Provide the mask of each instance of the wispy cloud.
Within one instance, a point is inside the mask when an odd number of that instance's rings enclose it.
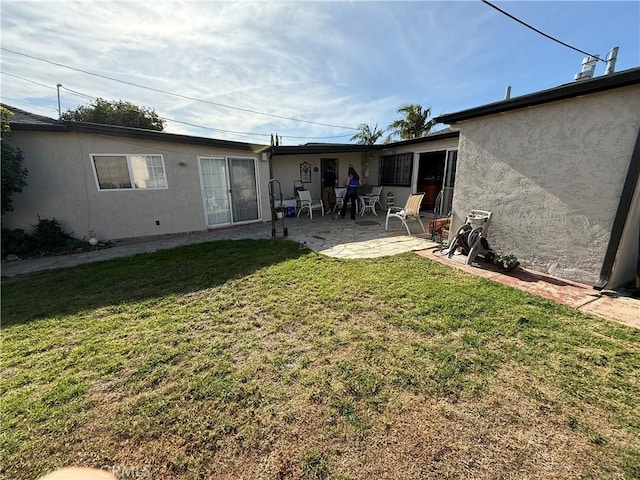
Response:
[[[364,123],[386,125],[396,118],[397,107],[408,102],[431,106],[434,115],[498,99],[507,82],[535,76],[519,70],[524,63],[532,69],[550,66],[525,57],[528,50],[551,52],[553,48],[501,18],[480,2],[285,2],[136,0],[132,1],[2,0],[2,47],[109,77],[207,101],[239,107],[235,110],[118,83],[2,51],[2,70],[51,87],[47,87],[2,75],[2,98],[21,98],[48,110],[35,112],[49,115],[57,105],[55,84],[95,97],[121,99],[152,108],[165,117],[226,130],[309,137],[343,135],[346,142],[352,130],[286,120],[278,116],[348,127]],[[236,139],[249,138],[170,123],[171,131]],[[553,2],[554,22],[566,22],[572,17],[566,2]],[[87,101],[63,90],[63,110]],[[239,109],[269,113],[275,116],[252,114]],[[544,83],[527,80],[532,89]],[[579,2],[578,8],[596,8]]]

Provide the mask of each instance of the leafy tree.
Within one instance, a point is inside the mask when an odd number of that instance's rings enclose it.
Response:
[[[116,101],[108,101],[98,97],[93,103],[68,110],[61,115],[61,119],[65,120],[122,126],[161,131],[164,129],[164,122],[153,109],[138,106],[128,102],[120,100]]]
[[[379,130],[377,123],[372,130],[369,125],[365,124],[361,124],[358,126],[359,132],[351,137],[351,140],[357,142],[357,144],[366,145],[374,145],[382,136],[385,130]]]
[[[9,121],[13,113],[4,107],[0,107],[1,129],[2,138],[0,138],[1,144],[1,210],[2,214],[13,210],[13,205],[12,198],[13,194],[21,192],[26,185],[26,177],[29,171],[22,166],[23,160],[23,155],[20,150],[7,144],[7,139],[10,135],[10,128]]]
[[[393,135],[399,135],[401,140],[405,140],[423,137],[427,135],[436,122],[432,119],[429,119],[431,112],[430,107],[424,109],[420,104],[409,104],[401,107],[396,111],[405,117],[395,121],[389,125],[389,129],[393,130]]]

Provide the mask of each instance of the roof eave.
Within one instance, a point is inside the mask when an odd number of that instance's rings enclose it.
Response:
[[[408,145],[423,143],[451,138],[457,138],[460,131],[447,129],[448,131],[438,132],[422,137],[383,144],[364,145],[358,144],[309,144],[294,146],[274,146],[270,148],[273,155],[292,155],[315,154],[347,153],[376,151]]]
[[[69,130],[101,135],[116,136],[128,138],[140,138],[167,142],[182,143],[230,148],[255,152],[261,151],[266,146],[239,142],[178,134],[169,133],[161,131],[141,129],[129,127],[82,122],[64,121],[64,124]]]
[[[451,124],[470,119],[534,106],[575,97],[591,94],[616,88],[620,88],[640,83],[640,67],[621,72],[588,80],[578,81],[550,89],[497,102],[441,116],[435,118],[436,123]]]

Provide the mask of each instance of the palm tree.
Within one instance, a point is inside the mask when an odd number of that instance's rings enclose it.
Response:
[[[352,141],[356,140],[358,144],[365,145],[374,145],[382,136],[385,130],[379,130],[377,123],[372,131],[369,125],[365,124],[361,124],[358,126],[359,132],[351,137]]]
[[[405,140],[422,137],[427,135],[436,122],[432,119],[428,119],[431,114],[430,106],[423,110],[421,105],[417,104],[409,104],[401,107],[396,111],[405,117],[390,124],[388,128],[393,130],[393,134],[399,135],[401,140]]]

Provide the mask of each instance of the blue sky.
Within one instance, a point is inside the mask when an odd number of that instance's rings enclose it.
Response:
[[[234,2],[153,0],[143,1],[1,0],[1,102],[57,119],[57,84],[62,84],[60,91],[62,111],[91,101],[84,96],[123,100],[154,109],[160,116],[181,122],[167,121],[166,131],[246,142],[269,143],[269,134],[278,132],[285,146],[317,141],[347,143],[361,122],[383,129],[399,117],[396,110],[406,103],[420,103],[436,116],[499,101],[509,85],[513,97],[572,82],[585,56],[533,32],[480,1],[414,1]],[[584,51],[604,57],[612,47],[619,46],[616,72],[640,66],[640,1],[551,1],[547,2],[497,1],[491,2],[542,31]],[[77,71],[81,70],[146,87],[142,88]],[[604,74],[604,62],[598,62],[595,76]]]

